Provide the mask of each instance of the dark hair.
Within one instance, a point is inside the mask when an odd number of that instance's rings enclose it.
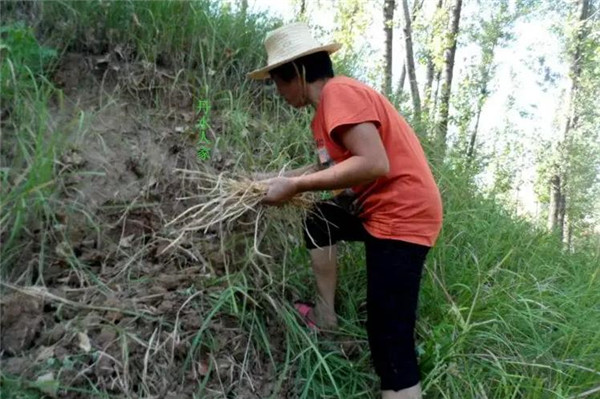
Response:
[[[332,64],[328,51],[322,51],[301,57],[275,68],[269,72],[272,77],[276,76],[286,82],[289,82],[294,79],[298,73],[302,74],[302,68],[304,66],[306,82],[310,83],[323,78],[332,78],[334,75]]]

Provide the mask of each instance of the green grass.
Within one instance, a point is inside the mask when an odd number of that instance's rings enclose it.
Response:
[[[419,312],[418,347],[424,387],[428,398],[567,398],[600,386],[600,285],[598,249],[563,252],[557,238],[514,216],[495,201],[478,193],[471,177],[446,165],[435,170],[444,197],[445,221],[439,241],[429,256],[423,280]],[[77,51],[100,54],[119,48],[130,60],[147,61],[176,72],[178,78],[154,91],[155,106],[162,104],[163,96],[178,90],[211,102],[211,123],[222,125],[214,147],[239,170],[269,170],[296,167],[314,160],[309,129],[310,112],[292,110],[277,97],[273,89],[245,79],[244,73],[258,66],[263,58],[260,37],[278,23],[261,15],[244,17],[213,2],[95,2],[37,2],[39,17],[35,30],[56,52]],[[308,256],[301,243],[299,227],[274,220],[260,246],[274,258],[256,257],[252,237],[234,237],[225,250],[232,252],[236,242],[244,242],[245,252],[227,266],[227,275],[206,281],[206,295],[198,296],[194,290],[180,292],[203,317],[202,327],[194,333],[181,376],[186,372],[199,352],[221,349],[218,333],[210,322],[227,318],[234,321],[245,347],[236,360],[240,379],[249,378],[258,365],[269,371],[273,385],[272,398],[290,390],[299,398],[376,398],[377,380],[371,368],[365,330],[366,277],[362,244],[343,244],[339,252],[340,276],[337,307],[342,321],[339,333],[314,336],[299,323],[290,304],[294,298],[308,298],[314,294]],[[11,269],[21,250],[38,250],[42,273],[50,243],[56,242],[49,226],[56,224],[56,185],[62,178],[56,164],[72,132],[49,129],[49,102],[60,95],[42,72],[29,66],[33,61],[25,60],[15,88],[13,112],[2,139],[15,142],[14,151],[2,158],[2,272]],[[4,379],[3,388],[22,391],[21,397],[35,397],[28,382]],[[27,236],[35,227],[47,232],[41,245],[32,248]],[[195,396],[206,396],[209,378],[199,379]],[[84,395],[108,397],[91,385]],[[70,126],[76,131],[83,131],[83,122],[75,121]],[[85,268],[73,258],[71,268]]]
[[[0,68],[0,84],[2,91],[0,98],[3,110],[9,113],[10,118],[3,129],[2,171],[1,176],[2,182],[0,206],[0,233],[3,243],[0,253],[2,260],[2,273],[6,271],[4,265],[9,264],[23,247],[19,242],[23,235],[26,226],[31,227],[32,222],[38,226],[48,223],[51,214],[49,202],[54,184],[55,160],[64,137],[49,134],[49,122],[48,103],[55,94],[54,86],[45,77],[45,70],[55,56],[55,51],[38,44],[31,30],[22,24],[4,25],[0,30],[2,56]]]

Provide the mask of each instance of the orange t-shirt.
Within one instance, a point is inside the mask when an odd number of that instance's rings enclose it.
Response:
[[[360,207],[360,218],[367,231],[373,236],[386,239],[395,239],[432,247],[438,236],[442,223],[442,206],[440,194],[419,141],[412,129],[389,101],[379,93],[363,83],[349,77],[339,76],[330,79],[323,87],[318,105],[311,125],[321,165],[329,166],[343,161],[353,156],[332,133],[338,126],[372,122],[376,126],[386,151],[390,167],[388,173],[372,182],[351,188],[357,197],[357,202]]]

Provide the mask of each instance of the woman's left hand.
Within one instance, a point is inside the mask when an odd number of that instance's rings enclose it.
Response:
[[[294,178],[278,177],[277,177],[263,181],[268,185],[268,190],[262,202],[271,205],[279,205],[289,200],[297,194],[299,193],[298,187]]]

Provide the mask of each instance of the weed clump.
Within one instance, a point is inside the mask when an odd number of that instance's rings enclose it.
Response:
[[[217,174],[213,172],[204,171],[180,170],[183,178],[194,183],[198,194],[180,198],[184,200],[191,200],[195,203],[168,223],[166,227],[175,226],[180,235],[164,250],[169,249],[178,242],[186,233],[195,232],[201,232],[206,233],[209,229],[219,227],[230,231],[234,224],[250,213],[255,215],[251,223],[255,226],[255,233],[258,229],[258,224],[265,206],[261,203],[267,192],[268,186],[263,182],[255,181],[245,177],[237,177],[225,172]],[[315,193],[305,192],[291,199],[286,205],[294,207],[309,213],[317,199]]]

